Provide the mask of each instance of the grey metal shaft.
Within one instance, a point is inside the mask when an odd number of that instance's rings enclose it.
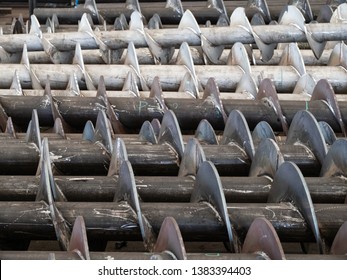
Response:
[[[69,175],[106,175],[108,170],[111,156],[102,145],[78,141],[55,141],[51,140],[49,143],[51,158],[56,167],[62,174]],[[179,157],[176,151],[168,145],[164,144],[160,145],[149,145],[127,144],[126,148],[129,160],[133,168],[136,175],[149,175],[177,176],[180,163]],[[0,141],[0,175],[32,175],[36,172],[39,162],[40,152],[34,143],[24,143],[17,140]],[[220,176],[248,176],[251,161],[242,148],[235,144],[227,145],[210,145],[202,146],[207,160],[211,161],[216,167]],[[285,160],[294,162],[305,176],[318,176],[320,169],[320,163],[312,153],[307,148],[297,145],[283,145],[281,151]]]
[[[99,49],[98,41],[103,42],[109,49],[123,49],[127,48],[129,43],[133,42],[136,47],[148,47],[145,36],[139,36],[139,31],[133,30],[116,31],[96,32],[92,34],[85,32],[54,33],[50,34],[45,34],[42,36],[60,51],[74,50],[76,43],[80,43],[82,49]],[[264,26],[253,26],[253,31],[265,44],[299,42],[306,42],[307,38],[304,30],[299,29],[293,25],[267,25],[265,29]],[[255,43],[252,33],[239,26],[225,27],[201,28],[201,35],[207,38],[211,44],[216,46],[223,45],[231,45],[237,42],[248,44]],[[178,47],[184,42],[191,46],[201,46],[201,38],[190,29],[175,29],[168,29],[146,30],[146,33],[158,44],[162,47]],[[340,41],[347,40],[347,24],[319,23],[316,24],[306,25],[307,32],[311,33],[317,42],[330,41]],[[5,35],[0,37],[0,44],[7,52],[17,52],[22,50],[25,43],[30,51],[43,51],[42,39],[33,34],[18,34],[16,35]]]
[[[312,50],[304,49],[300,50],[305,66],[313,65],[311,66],[320,65],[327,65],[332,50],[325,50],[320,59],[316,59],[313,54]],[[270,61],[264,62],[261,58],[261,54],[258,49],[254,49],[253,54],[257,65],[278,65],[280,61],[283,51],[281,50],[274,50],[274,54]],[[105,62],[100,55],[100,50],[82,50],[83,59],[85,64],[105,64]],[[43,51],[35,51],[27,53],[31,64],[48,64],[52,63],[51,59],[48,54]],[[146,48],[136,49],[136,54],[139,64],[155,64],[153,57],[149,50]],[[19,53],[12,53],[9,55],[0,55],[2,63],[20,63],[22,55],[20,51]],[[194,65],[201,65],[205,64],[201,55],[196,48],[190,48]],[[226,64],[226,63],[231,50],[224,50],[220,58],[221,63]],[[176,50],[171,60],[170,64],[175,64],[179,50]],[[124,64],[127,52],[125,49],[123,56],[119,61],[120,64]],[[72,64],[72,57],[70,62]]]
[[[83,142],[63,141],[50,141],[50,152],[52,156],[52,160],[58,169],[62,174],[87,175],[106,175],[110,161],[111,156],[102,145],[92,144],[87,141]],[[154,175],[165,174],[169,176],[173,175],[177,175],[179,163],[177,153],[167,145],[127,145],[128,157],[133,166],[135,172],[140,175],[150,174]],[[4,175],[8,174],[26,175],[35,174],[39,163],[40,152],[36,145],[32,143],[27,144],[16,140],[11,140],[2,142],[0,150],[0,166],[2,167],[0,172]]]
[[[65,89],[68,84],[70,75],[75,73],[81,89],[86,88],[85,79],[80,67],[77,65],[60,65],[34,64],[30,66],[31,73],[36,76],[43,86],[49,75],[52,89]],[[143,65],[139,67],[140,73],[149,88],[155,77],[159,77],[163,91],[177,91],[184,77],[188,70],[184,65]],[[238,66],[221,66],[211,65],[203,66],[197,65],[195,71],[198,79],[204,87],[210,77],[214,77],[218,86],[221,91],[234,91],[245,72]],[[300,76],[296,70],[290,66],[251,66],[252,76],[255,81],[260,81],[266,78],[272,79],[278,92],[292,92]],[[96,88],[101,75],[104,76],[107,89],[111,90],[115,89],[120,90],[123,86],[128,73],[133,71],[133,67],[126,65],[86,65],[85,69]],[[347,74],[344,68],[337,66],[329,66],[323,67],[307,66],[306,71],[316,80],[327,79],[333,87],[336,93],[343,93],[347,88]],[[32,88],[32,82],[30,73],[25,65],[0,64],[0,88],[10,88],[16,69],[20,81],[24,88]]]
[[[88,240],[142,240],[140,230],[137,224],[137,215],[127,203],[105,203],[84,203],[56,202],[55,204],[68,224],[72,225],[77,216],[82,216],[85,221],[88,236]],[[146,217],[154,232],[158,233],[164,219],[171,216],[176,220],[185,241],[213,241],[220,242],[228,240],[224,223],[216,217],[215,210],[207,203],[141,203],[142,214]],[[245,236],[251,224],[255,218],[264,217],[273,225],[279,237],[282,242],[309,242],[315,240],[313,236],[301,214],[291,203],[269,204],[244,204],[228,204],[227,208],[229,216],[239,236]],[[49,206],[43,202],[0,202],[0,239],[10,240],[37,239],[42,240],[55,239],[56,236],[50,215]],[[322,238],[330,242],[334,239],[338,230],[347,218],[347,205],[335,204],[316,204],[314,207],[319,224]]]
[[[177,118],[180,127],[182,131],[196,130],[201,120],[204,119],[208,121],[215,130],[223,130],[225,126],[224,120],[222,114],[216,115],[215,103],[203,99],[171,98],[165,98],[164,101],[166,107],[174,112]],[[117,97],[109,97],[108,99],[118,117],[119,120],[126,128],[138,130],[140,129],[144,121],[156,118],[161,121],[165,111],[159,103],[153,98]],[[45,99],[39,96],[0,96],[0,103],[7,116],[11,117],[14,124],[26,131],[28,123],[31,119],[33,109],[37,109],[40,123],[43,126],[54,126],[52,111],[49,106],[42,106],[46,103]],[[82,131],[87,121],[89,120],[95,123],[100,109],[103,108],[103,104],[99,98],[95,97],[57,96],[53,98],[57,105],[62,118],[72,127],[78,131]],[[239,99],[224,99],[222,108],[227,115],[236,109],[242,112],[251,130],[261,121],[266,121],[276,131],[282,131],[282,126],[275,111],[262,101]],[[281,100],[280,105],[287,122],[290,125],[296,113],[301,110],[305,109],[310,111],[318,121],[326,121],[336,133],[341,130],[331,109],[322,101],[303,101]],[[347,101],[340,101],[338,104],[341,114],[341,118],[344,123],[347,123]]]
[[[108,202],[112,201],[118,188],[117,183],[119,177],[101,177],[95,176],[91,177],[65,176],[54,176],[55,184],[64,194],[67,200],[71,202],[75,201]],[[194,188],[195,180],[190,177],[186,177],[138,176],[135,179],[139,196],[143,202],[189,202]],[[228,203],[264,203],[267,201],[269,192],[271,188],[271,180],[265,177],[221,177],[225,198]],[[39,188],[40,178],[32,176],[0,176],[0,200],[5,201],[31,201],[35,200]],[[314,203],[338,203],[343,204],[347,193],[347,185],[343,179],[338,177],[334,178],[306,177],[305,180],[309,189],[311,198]]]
[[[98,18],[90,10],[82,8],[72,9],[66,9],[37,8],[33,11],[41,22],[45,22],[46,19],[56,14],[61,22],[73,23],[77,23],[83,13],[89,13],[93,18],[94,22],[98,22]],[[153,16],[154,12],[159,14],[163,23],[178,23],[182,16],[183,15],[171,9],[165,8],[165,3],[140,3],[140,4],[142,15],[148,20]],[[221,12],[216,9],[206,7],[206,1],[197,2],[195,3],[183,1],[182,5],[184,10],[189,9],[194,15],[197,21],[203,24],[209,19],[214,24],[218,19],[221,13]],[[113,23],[116,17],[118,17],[123,13],[128,19],[132,11],[132,10],[125,7],[124,3],[114,4],[106,4],[102,3],[97,4],[98,12],[108,23]],[[281,13],[287,2],[284,1],[280,3],[272,3],[268,6],[270,14],[273,20],[277,20]],[[236,7],[246,6],[246,1],[224,1],[226,11],[229,15],[234,11]],[[314,15],[318,16],[321,5],[316,3],[312,3],[311,8]],[[252,17],[257,10],[255,9],[248,9],[246,13],[249,19]]]
[[[68,97],[73,97],[77,96],[84,97],[95,97],[97,94],[97,90],[79,90],[79,92],[69,89],[65,90],[61,90],[51,90],[52,96],[55,97],[63,96]],[[28,96],[44,96],[44,90],[22,89],[20,95],[18,89],[13,88],[11,89],[0,89],[0,96],[21,96],[19,95]],[[297,101],[299,102],[310,101],[311,97],[310,95],[303,92],[303,94],[297,93],[299,94],[287,93],[281,92],[278,96],[279,101]],[[176,91],[163,91],[162,93],[164,100],[172,98],[173,99],[195,99],[190,92]],[[134,93],[130,91],[124,90],[107,90],[106,93],[108,97],[113,98],[113,97],[120,98],[134,98]],[[251,97],[242,93],[230,92],[220,92],[220,97],[222,101],[227,99],[232,100],[237,100],[241,99],[248,100],[244,97]],[[340,94],[336,94],[335,96],[338,102],[347,102],[347,95]],[[140,98],[150,98],[150,91],[139,91]],[[198,92],[198,98],[203,98],[204,92],[200,91],[202,92]]]

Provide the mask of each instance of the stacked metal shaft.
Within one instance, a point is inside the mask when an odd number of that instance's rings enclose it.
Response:
[[[156,15],[135,1],[127,1],[124,10],[112,8],[120,4],[96,5],[94,1],[85,1],[84,7],[57,9],[36,9],[26,25],[21,17],[9,27],[4,26],[0,42],[0,218],[0,259],[105,259],[207,259],[222,248],[225,253],[212,257],[222,259],[346,259],[347,249],[347,138],[346,59],[346,4],[332,2],[314,8],[306,1],[290,1],[281,10],[262,1],[248,1],[244,7],[229,7],[227,1],[194,2],[190,8],[178,1],[159,2]],[[39,252],[32,249],[35,240],[57,240],[62,251],[51,249]],[[136,253],[120,249],[102,254],[111,242],[119,244],[136,244]],[[217,246],[194,250],[194,244],[212,242]]]

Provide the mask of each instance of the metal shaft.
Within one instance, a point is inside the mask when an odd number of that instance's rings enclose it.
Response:
[[[49,145],[52,161],[61,173],[67,175],[106,175],[109,165],[111,156],[102,145],[89,143],[88,141],[73,141],[51,140]],[[136,175],[177,175],[180,162],[179,156],[175,150],[168,145],[149,145],[127,144],[126,147],[129,159]],[[36,145],[32,143],[26,143],[15,140],[0,141],[0,175],[34,175],[39,164],[40,152]],[[235,144],[228,145],[212,145],[202,146],[207,159],[213,162],[221,176],[248,176],[251,160],[241,147]],[[295,145],[284,145],[280,147],[285,161],[291,161],[297,165],[305,176],[318,176],[320,169],[320,163],[309,149],[303,146]]]
[[[315,58],[312,50],[302,49],[300,51],[305,65],[310,66],[320,66],[327,65],[331,54],[331,50],[325,50],[320,59]],[[252,51],[255,59],[256,65],[278,65],[280,61],[283,51],[281,50],[274,50],[274,54],[270,61],[264,62],[261,58],[261,53],[257,48]],[[105,64],[105,62],[100,55],[100,50],[83,50],[82,53],[83,59],[85,64]],[[35,64],[49,64],[53,62],[50,57],[45,51],[33,51],[28,53],[30,63]],[[147,64],[155,64],[154,59],[149,50],[145,48],[136,49],[136,55],[140,65]],[[2,63],[20,63],[22,56],[22,52],[6,54],[0,54],[0,56]],[[205,64],[203,58],[196,48],[190,48],[194,65],[201,65]],[[221,64],[226,64],[231,50],[224,50],[220,58]],[[178,50],[176,50],[169,64],[175,64],[177,59]],[[127,51],[125,50],[121,58],[118,62],[120,64],[124,64],[127,53]],[[72,55],[69,63],[73,63],[73,59]]]
[[[118,176],[112,177],[84,176],[86,177],[70,176],[54,176],[56,186],[61,190],[68,201],[95,202],[111,202],[115,196],[117,189]],[[190,177],[137,176],[135,180],[137,187],[138,194],[143,202],[189,202],[194,188],[195,180]],[[225,198],[228,203],[266,203],[271,186],[271,179],[264,177],[221,177]],[[305,178],[313,203],[338,203],[343,204],[347,193],[347,184],[343,178],[306,177]],[[0,199],[3,201],[31,201],[35,200],[39,188],[40,178],[31,176],[0,176]]]
[[[89,97],[94,98],[97,94],[97,90],[80,90],[74,91],[72,88],[64,90],[51,90],[52,97],[60,97],[58,96],[67,97]],[[14,88],[10,89],[0,89],[0,96],[36,96],[36,97],[45,95],[44,90],[24,89],[18,90]],[[279,100],[284,102],[288,101],[301,102],[310,102],[311,96],[302,92],[302,94],[298,93],[281,93],[277,95]],[[231,102],[233,100],[238,100],[242,99],[246,102],[250,102],[249,98],[253,98],[248,93],[236,92],[220,92],[220,98],[224,104],[224,99],[228,99],[227,102]],[[169,99],[169,100],[180,99],[191,99],[195,98],[190,92],[186,91],[162,91],[162,95],[164,100]],[[136,95],[130,90],[107,90],[106,93],[109,98],[134,98]],[[347,96],[342,94],[335,94],[336,101],[342,103],[347,101]],[[137,96],[145,99],[150,97],[150,91],[139,91]],[[204,92],[197,92],[196,98],[202,98],[203,100]]]
[[[63,142],[59,141],[55,143],[51,140],[50,145],[50,150],[53,155],[53,161],[57,167],[63,174],[96,175],[106,175],[111,155],[101,145],[79,142]],[[177,153],[166,145],[155,145],[151,146],[139,145],[128,145],[127,148],[129,158],[138,174],[156,174],[177,175],[179,163]],[[3,166],[2,174],[20,174],[24,175],[35,174],[39,161],[40,152],[35,144],[27,144],[14,141],[2,141],[0,166]]]
[[[152,30],[148,29],[146,32],[156,43],[162,47],[179,47],[184,41],[190,46],[201,46],[201,36],[205,37],[214,46],[226,45],[231,45],[237,42],[248,44],[256,43],[252,34],[255,34],[264,44],[299,42],[307,42],[306,32],[293,25],[267,25],[265,29],[263,26],[252,26],[251,33],[242,27],[238,26],[207,28],[201,28],[201,34],[197,35],[191,29],[185,28],[162,29]],[[80,44],[82,49],[99,49],[99,42],[101,42],[110,49],[126,49],[131,41],[136,48],[143,47],[148,47],[146,40],[144,36],[139,36],[139,30],[123,30],[121,31],[115,31],[95,32],[92,34],[85,32],[75,32],[44,34],[42,36],[60,51],[74,50],[76,43]],[[313,36],[315,41],[319,42],[332,41],[342,41],[347,40],[347,25],[342,23],[318,23],[305,26],[307,32]],[[5,35],[0,37],[0,44],[7,52],[21,52],[25,43],[30,51],[40,51],[44,50],[41,38],[34,34],[18,34],[14,35]]]
[[[76,24],[80,18],[84,13],[89,13],[93,18],[94,22],[98,22],[98,19],[92,11],[83,7],[79,7],[76,9],[68,8],[62,9],[38,8],[33,11],[40,21],[45,22],[46,19],[54,14],[63,22]],[[163,23],[177,24],[182,16],[182,11],[175,11],[174,8],[166,8],[164,3],[151,3],[151,6],[146,3],[140,3],[141,12],[144,18],[148,20],[153,16],[153,9],[155,6],[155,12],[160,16]],[[181,4],[184,10],[189,9],[194,15],[199,23],[204,23],[209,20],[213,23],[217,22],[218,18],[222,13],[218,7],[207,7],[207,3],[194,3],[185,1]],[[97,4],[98,12],[108,23],[113,23],[116,18],[123,14],[128,18],[133,10],[122,3],[116,4]],[[242,6],[246,7],[248,17],[250,20],[256,12],[261,12],[260,8],[250,8],[245,1],[222,1],[226,11],[229,15],[238,7]],[[277,20],[280,14],[287,3],[284,1],[280,3],[272,3],[268,6],[270,18],[265,18],[266,22],[270,19]],[[316,3],[312,3],[310,7],[314,16],[319,15],[321,5],[317,5]]]
[[[89,240],[101,239],[106,240],[141,240],[141,235],[138,227],[136,214],[127,203],[91,203],[61,203],[57,202],[56,206],[68,224],[72,224],[78,215],[84,217]],[[226,241],[227,237],[224,224],[216,216],[215,210],[207,203],[153,203],[147,204],[142,202],[141,206],[143,215],[147,218],[154,231],[158,232],[165,217],[172,216],[177,222],[185,241]],[[313,241],[313,235],[299,211],[290,203],[272,204],[228,204],[227,208],[229,216],[239,236],[244,236],[253,220],[258,217],[264,217],[270,221],[282,242],[306,242]],[[49,206],[43,202],[0,202],[0,239],[23,239],[56,239],[50,215]],[[339,228],[347,218],[347,205],[315,204],[315,211],[320,227],[320,231],[323,238],[331,242],[334,238]]]
[[[224,130],[224,120],[222,114],[217,114],[215,103],[204,99],[170,98],[165,98],[164,103],[168,109],[173,111],[177,118],[180,128],[184,131],[195,130],[202,119],[206,119],[212,126],[216,130]],[[162,120],[165,111],[161,104],[154,98],[143,98],[109,97],[108,100],[123,125],[130,129],[140,129],[144,121],[155,119]],[[43,126],[53,126],[53,117],[50,105],[45,107],[45,98],[38,96],[0,96],[0,103],[7,115],[11,117],[13,121],[17,126],[26,128],[31,118],[33,109],[37,109],[40,123]],[[104,106],[101,100],[96,97],[75,97],[57,96],[53,98],[63,119],[70,125],[78,130],[82,131],[86,122],[90,120],[95,123],[100,109]],[[227,115],[236,109],[242,112],[251,130],[261,121],[266,121],[276,131],[282,131],[281,123],[275,111],[261,100],[231,99],[222,99],[222,108]],[[340,132],[341,129],[331,109],[322,101],[302,101],[280,100],[281,109],[289,125],[298,111],[306,109],[311,112],[318,121],[324,121],[328,123],[334,131]],[[341,101],[337,103],[340,110],[343,123],[347,124],[347,101]]]
[[[76,73],[77,80],[81,89],[87,88],[84,75],[78,65],[52,65],[42,64],[30,65],[30,72],[24,65],[0,64],[0,88],[8,89],[11,85],[16,71],[20,82],[24,88],[33,88],[31,75],[35,75],[43,87],[49,75],[52,89],[65,89],[68,84],[70,75]],[[186,67],[182,65],[139,65],[140,74],[148,87],[152,84],[155,77],[159,77],[163,91],[177,91],[187,71]],[[213,65],[203,66],[197,65],[195,68],[196,76],[204,88],[209,78],[214,77],[217,84],[220,90],[228,92],[235,90],[244,73],[240,67],[227,65],[221,66]],[[296,84],[300,77],[297,71],[291,66],[251,66],[251,75],[255,81],[260,81],[266,78],[271,78],[278,92],[293,92]],[[97,87],[100,77],[104,75],[106,87],[111,90],[121,90],[126,79],[128,73],[133,71],[133,67],[126,65],[85,65],[85,69],[84,73],[88,74],[95,88]],[[347,88],[346,76],[347,76],[345,69],[339,66],[329,66],[323,67],[307,66],[306,71],[317,81],[323,79],[327,79],[333,87],[336,93],[343,93]]]

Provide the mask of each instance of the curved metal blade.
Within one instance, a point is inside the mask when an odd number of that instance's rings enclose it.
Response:
[[[178,177],[192,176],[196,176],[197,173],[200,166],[206,159],[204,152],[201,146],[197,140],[193,138],[188,141],[188,142],[185,148],[183,158],[180,164]]]
[[[151,123],[149,121],[145,121],[141,127],[139,134],[140,141],[141,140],[146,141],[153,144],[157,144],[157,138],[155,134],[154,130]]]
[[[318,124],[311,112],[305,111],[300,111],[295,114],[290,126],[287,137],[286,144],[292,145],[297,143],[301,143],[305,145],[310,148],[313,153],[320,163],[322,164],[324,160],[327,153],[327,149],[324,138],[322,134]]]
[[[158,144],[161,144],[165,142],[169,143],[175,150],[177,153],[180,159],[182,159],[184,152],[184,148],[182,136],[180,128],[176,117],[173,111],[169,110],[167,110],[164,115],[161,126],[158,139]]]
[[[210,123],[205,119],[204,119],[200,121],[200,122],[194,136],[198,141],[209,144],[214,145],[218,144],[218,141],[214,130]]]
[[[333,242],[331,249],[331,254],[338,255],[347,255],[347,222],[344,222],[337,233]]]
[[[281,123],[283,131],[286,135],[288,132],[288,125],[285,117],[282,112],[278,97],[277,92],[271,80],[267,78],[261,81],[258,92],[256,96],[256,100],[262,100],[262,101],[266,100],[268,104],[272,107]]]
[[[329,124],[323,121],[321,121],[318,123],[323,136],[325,140],[326,144],[331,145],[337,140],[335,133]]]
[[[229,115],[228,119],[226,123],[222,139],[220,144],[225,145],[229,144],[231,142],[237,143],[240,147],[244,149],[250,159],[253,159],[255,149],[254,148],[253,142],[247,122],[245,118],[242,113],[238,110],[233,110]]]
[[[276,143],[276,138],[274,133],[270,125],[265,121],[262,121],[257,124],[252,133],[252,139],[254,143],[255,146],[259,146],[257,145],[264,139],[271,139],[275,141]]]
[[[343,121],[339,106],[338,105],[335,93],[331,85],[328,80],[324,79],[320,79],[322,80],[319,80],[312,94],[311,101],[317,100],[321,100],[325,101],[328,106],[328,107],[338,122],[342,132],[344,136],[347,136],[347,130],[346,126]]]
[[[25,139],[26,142],[29,143],[34,143],[39,149],[41,146],[41,139],[39,121],[37,111],[35,108],[32,112],[32,117],[29,123],[26,134]]]
[[[207,82],[204,90],[203,99],[205,99],[209,98],[213,102],[215,107],[218,112],[215,113],[223,117],[224,122],[226,122],[227,118],[227,116],[224,110],[224,109],[220,95],[220,92],[218,87],[214,78],[209,78]]]
[[[250,177],[265,176],[269,176],[273,179],[279,167],[284,161],[283,157],[278,146],[274,140],[270,139],[263,139],[258,146],[252,162],[249,175]]]
[[[115,202],[126,201],[132,208],[136,213],[138,220],[138,225],[139,225],[145,248],[151,251],[155,243],[156,238],[151,226],[146,218],[142,213],[141,209],[134,176],[133,171],[131,165],[129,161],[123,161],[120,167],[118,182],[114,199]]]
[[[302,215],[315,236],[316,242],[320,253],[323,254],[324,253],[323,244],[320,233],[319,226],[310,194],[306,183],[304,178],[299,169],[294,163],[290,162],[284,162],[279,168],[274,179],[272,186],[270,190],[268,198],[268,202],[272,203],[289,202],[294,204],[298,209]]]
[[[168,251],[173,253],[177,260],[186,260],[187,258],[186,252],[182,236],[179,228],[177,223],[173,217],[166,217],[163,222],[160,229],[156,243],[154,247],[153,252],[161,252]]]
[[[94,143],[98,142],[102,143],[102,144],[111,155],[112,153],[113,147],[112,143],[111,128],[109,125],[109,122],[104,111],[99,111],[96,123],[94,135],[93,140]]]
[[[330,148],[328,153],[322,164],[320,175],[322,177],[343,176],[347,176],[347,139],[337,139]]]
[[[111,157],[109,168],[107,176],[110,176],[119,175],[121,165],[123,162],[128,160],[128,157],[124,141],[120,138],[117,138],[115,142],[114,143],[113,151]]]
[[[216,169],[214,165],[210,161],[206,161],[201,164],[196,177],[195,186],[191,196],[191,202],[207,202],[211,204],[213,208],[217,211],[220,216],[225,224],[229,240],[229,244],[232,251],[236,253],[240,251],[238,238],[231,224],[228,213],[227,209],[226,202],[220,178]]]
[[[82,256],[84,260],[90,260],[88,241],[85,224],[84,220],[82,216],[77,216],[75,220],[74,225],[72,230],[71,239],[70,239],[68,251],[73,251],[77,252],[77,254]]]
[[[251,253],[262,252],[266,254],[270,259],[275,260],[284,260],[285,258],[284,252],[281,243],[277,234],[273,226],[267,219],[263,218],[256,218],[252,223],[247,233],[242,249],[242,253]]]

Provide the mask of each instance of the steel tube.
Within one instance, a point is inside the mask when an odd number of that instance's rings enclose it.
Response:
[[[43,34],[44,38],[47,40],[60,51],[74,50],[77,42],[80,43],[82,49],[99,49],[98,44],[94,37],[96,37],[108,47],[111,49],[126,49],[131,41],[137,47],[148,47],[144,36],[139,36],[139,32],[134,30],[123,30],[121,31],[114,31],[96,32],[92,35],[85,32],[76,32]],[[306,33],[293,25],[267,25],[265,29],[264,26],[252,26],[253,31],[265,44],[279,43],[302,42],[307,42]],[[231,45],[237,42],[247,44],[251,44],[255,43],[253,36],[250,32],[239,26],[225,27],[201,28],[201,34],[209,40],[212,45]],[[201,46],[201,37],[193,33],[191,29],[168,29],[145,30],[147,34],[162,47],[179,47],[184,41],[190,46]],[[316,41],[320,42],[329,41],[342,41],[347,40],[347,24],[321,23],[306,25],[306,29],[312,34]],[[5,35],[0,37],[0,44],[7,52],[17,52],[22,50],[25,43],[29,51],[43,51],[42,39],[33,34],[17,34],[15,35]]]
[[[94,23],[99,23],[99,19],[96,14],[90,11],[89,9],[81,7],[77,7],[79,8],[35,8],[33,12],[33,13],[37,18],[40,22],[45,23],[48,18],[52,18],[53,15],[56,15],[61,23],[72,24],[77,24],[81,18],[86,12],[90,16]]]
[[[51,90],[52,96],[57,97],[57,96],[74,97],[78,96],[81,97],[96,97],[97,93],[97,90],[79,90],[78,92],[70,89],[60,90]],[[31,89],[22,89],[20,94],[17,89],[11,88],[13,89],[0,89],[0,96],[42,96],[46,93],[41,89],[37,90]],[[278,99],[281,101],[302,101],[300,102],[310,101],[311,97],[310,95],[304,92],[300,93],[285,93],[281,92],[283,93],[278,93]],[[187,92],[179,91],[162,91],[162,95],[164,100],[168,98],[175,99],[194,99],[191,93]],[[220,98],[223,102],[224,99],[235,100],[241,99],[245,100],[254,99],[249,94],[234,92],[220,92]],[[130,91],[124,90],[106,90],[106,95],[111,98],[113,97],[120,98],[134,98],[134,93]],[[347,96],[342,94],[336,94],[335,97],[338,102],[347,102]],[[150,91],[140,91],[139,89],[138,93],[139,97],[144,98],[150,98]],[[197,99],[203,99],[204,92],[201,91],[196,94],[198,95]]]
[[[41,22],[45,22],[48,17],[52,17],[54,13],[58,15],[59,21],[69,23],[77,23],[81,16],[86,12],[93,15],[91,11],[82,7],[78,7],[77,9],[67,8],[63,9],[37,8],[33,12]],[[155,6],[155,12],[160,15],[162,23],[178,24],[182,16],[181,14],[176,12],[171,9],[165,8],[165,3],[160,3],[156,4],[140,3],[142,16],[148,20],[153,16],[153,10]],[[215,9],[206,7],[206,3],[191,3],[183,1],[182,5],[184,10],[188,9],[192,12],[199,23],[205,24],[208,19],[213,23],[216,23],[221,13]],[[125,14],[128,20],[132,10],[126,8],[123,2],[122,4],[97,4],[98,12],[108,23],[113,23],[116,18],[123,14]],[[273,20],[277,20],[280,14],[287,3],[283,1],[283,3],[273,3],[268,6],[271,17]],[[246,6],[246,2],[234,1],[223,1],[228,15],[231,15],[235,8],[241,6]],[[319,14],[321,3],[318,5],[311,2],[312,11],[315,16]],[[254,10],[246,10],[246,14],[249,19],[254,15]],[[94,15],[94,22],[98,22],[96,17]]]
[[[99,23],[99,20],[97,16],[89,10],[84,8],[57,8],[53,9],[45,8],[36,8],[34,13],[38,20],[43,23],[49,18],[56,14],[60,22],[64,23],[75,24],[80,20],[84,13],[90,14],[94,23]],[[216,10],[202,7],[196,7],[192,9],[189,9],[194,15],[197,22],[204,25],[208,20],[215,25],[221,13]],[[110,24],[114,23],[116,18],[123,14],[129,22],[133,10],[122,7],[120,9],[113,7],[105,8],[98,9],[99,14]],[[155,9],[155,13],[159,14],[162,24],[178,24],[182,18],[182,14],[172,9],[161,7]],[[142,15],[148,22],[154,14],[153,8],[148,8],[140,11]]]
[[[141,240],[140,230],[137,226],[137,216],[127,203],[63,203],[56,202],[56,206],[69,225],[73,223],[77,216],[83,216],[85,223],[89,240],[101,239],[106,240]],[[208,203],[191,203],[187,204],[181,203],[141,203],[142,214],[147,218],[153,229],[157,234],[165,217],[172,216],[177,222],[182,234],[183,239],[187,241],[226,241],[227,237],[224,225],[216,216],[215,211]],[[245,236],[251,223],[258,217],[264,217],[271,222],[282,242],[309,242],[314,240],[313,235],[298,210],[289,203],[273,204],[247,204],[228,204],[228,212],[231,220],[239,236]],[[50,215],[49,207],[44,202],[0,202],[0,239],[26,239],[35,240],[55,239],[55,234]],[[315,209],[321,232],[321,236],[329,242],[333,240],[339,228],[347,218],[347,205],[316,204]]]
[[[202,119],[206,119],[212,126],[216,130],[224,130],[224,121],[223,116],[216,111],[215,102],[203,99],[171,98],[165,98],[164,101],[167,108],[173,111],[176,116],[181,129],[184,131],[196,129]],[[124,126],[130,129],[139,129],[145,120],[157,119],[161,121],[164,114],[164,110],[160,104],[153,98],[145,98],[109,97],[108,99],[120,121]],[[51,109],[40,96],[0,96],[0,103],[7,115],[11,117],[13,121],[17,126],[26,128],[31,118],[33,109],[37,109],[40,123],[41,126],[53,127],[53,118]],[[70,125],[78,130],[82,130],[86,122],[90,120],[95,124],[99,110],[104,108],[104,105],[100,99],[95,97],[55,96],[54,98],[63,119]],[[251,131],[261,121],[265,121],[276,131],[282,131],[281,123],[275,111],[261,101],[242,99],[223,99],[222,102],[224,111],[228,115],[235,109],[240,110],[244,116]],[[280,100],[280,106],[289,126],[296,113],[301,110],[307,110],[311,112],[318,121],[326,121],[336,133],[341,131],[339,124],[331,109],[322,101],[306,101]],[[339,101],[338,104],[341,113],[342,121],[347,124],[347,101]]]
[[[320,59],[316,59],[311,49],[302,49],[300,50],[303,61],[306,66],[320,66],[327,65],[331,54],[331,50],[325,50]],[[281,50],[274,50],[274,54],[270,61],[265,62],[261,60],[261,52],[257,49],[253,49],[252,53],[253,53],[255,59],[256,65],[278,65],[280,61],[283,51]],[[105,64],[105,62],[100,55],[100,50],[83,50],[82,53],[85,64]],[[43,51],[33,51],[28,53],[29,61],[33,64],[50,64],[52,62],[48,54]],[[146,48],[136,49],[136,55],[140,65],[147,64],[155,64],[153,57],[149,50]],[[22,53],[18,52],[0,56],[2,63],[20,63],[22,55]],[[194,65],[201,65],[205,64],[201,55],[195,47],[190,48]],[[221,55],[220,60],[221,64],[226,64],[230,51],[231,50],[225,49]],[[177,59],[178,51],[176,49],[169,64],[175,64]],[[123,55],[118,64],[124,64],[126,58],[127,50],[125,50]],[[70,62],[72,64],[72,56]]]
[[[85,79],[80,67],[77,65],[62,65],[34,64],[30,66],[30,71],[37,76],[38,80],[44,85],[49,75],[52,89],[64,89],[67,87],[69,80],[71,74],[75,73],[81,90],[86,88]],[[221,91],[231,92],[235,90],[245,72],[238,66],[230,66],[226,65],[222,66],[213,65],[201,66],[199,65],[195,67],[196,76],[204,88],[210,77],[214,77]],[[148,87],[150,87],[155,77],[159,77],[163,91],[177,91],[187,71],[186,67],[182,65],[139,65],[140,72]],[[291,66],[251,66],[252,76],[255,81],[260,81],[266,78],[270,78],[273,82],[278,92],[292,92],[300,76],[296,70]],[[128,73],[134,69],[130,66],[126,65],[85,65],[85,70],[90,77],[95,88],[98,84],[100,76],[104,76],[106,87],[110,90],[121,90],[123,86]],[[336,93],[343,93],[347,88],[346,70],[339,66],[327,66],[323,67],[307,66],[306,71],[317,81],[323,79],[327,79],[333,87]],[[32,88],[31,76],[28,70],[24,65],[0,64],[0,88],[10,88],[16,70],[23,88]]]
[[[191,177],[187,177],[137,176],[135,179],[139,196],[143,202],[189,202],[196,181]],[[93,202],[112,202],[117,188],[118,177],[102,177],[54,176],[55,183],[64,194],[68,201]],[[221,182],[223,187],[225,198],[228,203],[266,203],[271,186],[271,180],[265,177],[221,177]],[[0,176],[0,197],[1,201],[31,201],[35,200],[39,188],[40,178],[31,176]],[[307,177],[305,178],[313,203],[336,203],[343,204],[347,193],[347,185],[344,179],[338,177],[334,178]]]
[[[78,141],[63,142],[59,140],[54,143],[50,142],[50,150],[52,161],[63,174],[86,175],[106,175],[111,156],[107,152],[101,145]],[[129,159],[136,173],[140,175],[149,174],[156,174],[177,175],[179,162],[177,154],[167,145],[127,145],[127,150]],[[16,141],[7,141],[0,143],[0,163],[1,175],[31,175],[35,174],[39,161],[40,152],[34,143],[28,144]]]
[[[63,141],[59,140],[50,140],[49,147],[52,162],[61,173],[67,175],[106,175],[110,161],[110,155],[102,145],[94,144],[88,142],[67,140]],[[178,154],[168,145],[149,145],[127,144],[126,148],[129,160],[133,168],[136,175],[158,175],[158,174],[170,176],[177,175],[180,162]],[[22,142],[15,140],[7,140],[0,142],[0,175],[31,175],[35,174],[39,161],[40,152],[35,144]],[[206,159],[212,162],[216,167],[221,176],[248,176],[251,160],[242,148],[235,144],[227,145],[210,145],[202,146]],[[299,145],[281,145],[281,153],[283,154],[284,160],[293,162],[299,167],[304,176],[319,176],[320,164],[311,151],[303,146]]]

